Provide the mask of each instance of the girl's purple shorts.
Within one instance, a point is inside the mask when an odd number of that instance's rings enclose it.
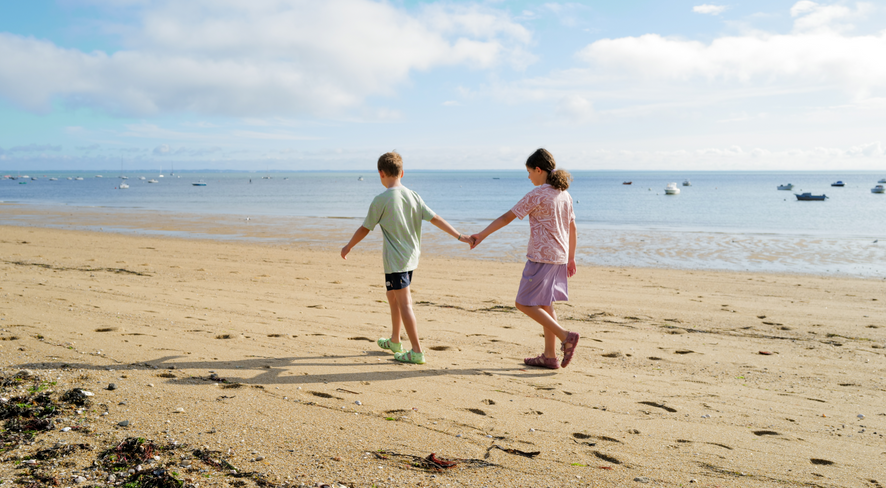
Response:
[[[516,299],[517,304],[529,306],[550,306],[555,301],[568,301],[567,270],[567,264],[552,264],[527,261],[523,271],[519,288]]]

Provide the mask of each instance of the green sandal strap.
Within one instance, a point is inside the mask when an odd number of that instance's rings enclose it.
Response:
[[[416,364],[425,364],[425,360],[424,353],[420,352],[415,352],[411,350],[410,351],[398,353],[395,354],[395,359],[400,362]]]
[[[396,353],[402,352],[402,348],[401,343],[394,342],[389,338],[381,338],[377,340],[377,345],[381,348],[386,350],[390,350]]]

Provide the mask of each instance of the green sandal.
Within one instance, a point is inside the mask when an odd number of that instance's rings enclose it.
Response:
[[[394,356],[395,360],[406,363],[419,364],[425,364],[425,360],[424,353],[420,352],[415,352],[411,350],[410,351],[397,353],[396,352]]]
[[[383,349],[392,351],[396,353],[402,352],[402,348],[401,343],[394,342],[389,338],[381,338],[377,340],[378,346]]]

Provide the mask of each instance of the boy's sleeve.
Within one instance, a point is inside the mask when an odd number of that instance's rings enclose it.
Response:
[[[364,219],[363,226],[369,230],[372,231],[380,221],[383,214],[384,207],[381,203],[378,198],[375,198],[371,204],[368,211],[366,218]]]
[[[511,210],[520,221],[533,210],[539,203],[536,190],[533,190],[526,194]]]
[[[429,221],[433,219],[437,215],[423,200],[419,195],[418,197],[419,201],[422,215],[422,220]]]

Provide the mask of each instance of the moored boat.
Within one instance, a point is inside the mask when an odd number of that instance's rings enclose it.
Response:
[[[785,190],[789,191],[793,189],[794,187],[794,185],[790,183],[783,185],[778,185],[777,189],[780,190]]]
[[[795,194],[795,195],[799,201],[823,201],[828,198],[825,194],[819,195],[814,195],[811,193],[808,192],[800,194]]]
[[[147,180],[147,183],[158,183],[158,180],[154,179],[151,179]]]
[[[845,185],[845,183],[839,180],[831,184],[832,187],[844,187]]]
[[[680,189],[677,187],[677,183],[673,182],[672,183],[668,183],[664,191],[666,195],[676,195],[680,193]]]
[[[621,184],[626,185],[631,185],[632,183],[632,181],[625,181]]]
[[[884,188],[884,185],[876,185],[875,187],[871,189],[871,192],[881,194],[886,193],[886,188]]]
[[[691,184],[690,180],[686,179],[682,184],[682,186],[687,187],[691,186]]]
[[[119,185],[119,189],[128,189],[129,187],[129,185],[128,184],[124,182]]]
[[[886,178],[885,178],[878,180],[878,183],[882,184],[886,184]]]
[[[194,182],[193,181],[192,186],[207,186],[206,182],[202,180],[198,180],[200,181]]]

